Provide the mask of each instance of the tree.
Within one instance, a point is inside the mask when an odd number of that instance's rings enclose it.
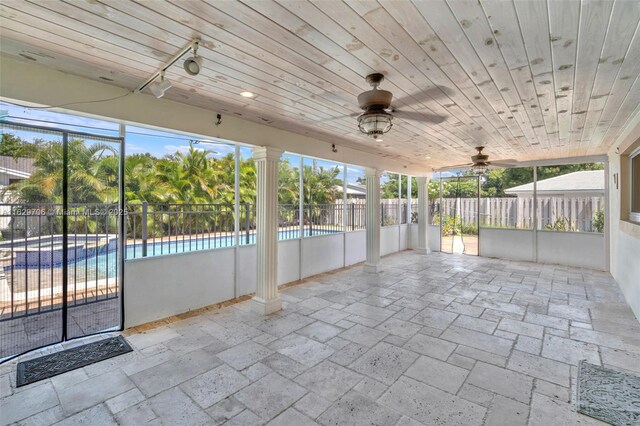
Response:
[[[256,202],[257,194],[257,174],[255,162],[251,157],[240,162],[239,169],[239,175],[240,203],[249,203],[253,204]]]
[[[286,159],[279,164],[279,194],[278,192],[279,203],[285,205],[299,205],[299,169],[291,166],[288,159]]]
[[[114,185],[117,180],[113,175],[113,169],[101,167],[102,162],[116,153],[115,149],[107,144],[99,143],[88,144],[79,139],[73,139],[68,142],[68,187],[69,203],[96,203],[109,202],[110,185]],[[63,169],[63,148],[61,142],[49,142],[46,147],[37,151],[34,160],[35,171],[29,178],[11,185],[6,189],[14,192],[22,202],[31,203],[62,203]]]
[[[44,140],[40,139],[35,139],[33,143],[22,140],[21,138],[10,133],[3,133],[0,145],[0,156],[9,156],[15,158],[34,158],[41,147],[47,143]]]
[[[386,173],[387,178],[388,176],[388,181],[381,185],[381,199],[389,199],[398,198],[398,180],[398,174]],[[408,176],[406,175],[402,175],[400,181],[402,185],[402,193],[400,198],[405,199],[407,198]],[[417,189],[417,183],[413,177],[412,182],[411,195],[412,199],[417,199],[418,194]]]
[[[338,195],[340,187],[342,183],[337,177],[340,171],[338,167],[327,169],[320,167],[315,170],[310,166],[303,166],[303,200],[305,204],[326,204],[334,202]]]

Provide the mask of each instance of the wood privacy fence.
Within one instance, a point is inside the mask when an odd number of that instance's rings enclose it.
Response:
[[[386,226],[406,223],[407,199],[381,199],[381,225]],[[360,229],[364,228],[366,213],[365,209],[366,199],[348,199],[346,212],[347,216],[347,229]],[[342,209],[338,208],[335,212],[335,216],[336,224],[342,224]],[[343,206],[343,200],[336,200],[334,205]],[[413,207],[417,212],[417,205]]]
[[[596,232],[593,223],[597,211],[604,211],[604,197],[600,196],[593,197],[537,197],[537,220],[539,229],[547,228],[570,231]],[[514,197],[494,198],[480,198],[480,226],[530,229],[533,227],[534,207],[533,198]],[[478,200],[474,198],[444,198],[443,202],[442,211],[444,215],[449,216],[457,215],[463,223],[476,223],[478,212]],[[438,212],[439,200],[435,200],[433,211]]]
[[[595,216],[598,211],[604,211],[604,196],[592,197],[537,197],[537,220],[539,229],[549,228],[568,231],[595,232],[594,223]],[[533,228],[534,206],[532,197],[494,197],[480,199],[480,226],[491,227],[529,229]],[[430,200],[429,210],[433,224],[438,225],[440,220],[437,215],[441,210],[444,216],[452,217],[457,215],[463,224],[477,224],[478,208],[478,198],[443,198],[443,209],[439,209],[440,199]],[[400,200],[400,209],[398,209],[398,199],[381,199],[381,222],[383,226],[406,222],[406,200]],[[364,199],[347,200],[347,223],[364,224],[365,218]],[[332,217],[336,224],[342,224],[342,207],[332,211]],[[417,200],[412,200],[412,222],[416,223],[417,215]],[[335,204],[342,206],[343,200],[336,200]]]

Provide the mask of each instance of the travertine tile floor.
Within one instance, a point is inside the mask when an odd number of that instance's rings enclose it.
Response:
[[[359,267],[320,276],[282,292],[285,309],[280,313],[266,318],[251,313],[249,301],[127,336],[135,352],[15,390],[15,361],[0,366],[1,423],[128,425],[156,424],[177,425],[205,424],[338,425],[474,425],[478,424],[530,425],[595,424],[600,422],[575,413],[572,404],[578,360],[585,359],[593,363],[640,374],[640,326],[608,273],[563,267],[505,261],[459,255],[434,254],[426,256],[405,252],[383,259],[383,272],[378,275],[365,275]]]

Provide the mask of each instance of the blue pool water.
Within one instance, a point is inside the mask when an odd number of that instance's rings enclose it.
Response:
[[[154,256],[179,253],[218,248],[231,247],[235,245],[235,235],[230,236],[184,239],[175,237],[147,245],[147,257]],[[135,245],[128,245],[126,249],[126,259],[142,258],[142,246],[140,242]],[[279,240],[297,239],[299,235],[299,229],[297,229],[279,231]],[[239,239],[239,245],[255,244],[256,233],[240,234]],[[338,233],[339,231],[330,230],[314,229],[311,233],[309,229],[304,229],[304,235],[305,237]]]
[[[147,244],[147,257],[150,257],[227,247],[235,246],[235,235],[227,236],[184,239],[174,237]],[[104,248],[96,255],[88,256],[81,259],[73,260],[68,263],[68,270],[70,275],[80,280],[86,279],[102,279],[117,276],[117,251]],[[142,258],[142,242],[126,245],[125,259],[133,259]],[[279,240],[297,239],[300,233],[298,229],[279,231]],[[304,237],[339,233],[339,231],[314,229],[310,235],[309,229],[305,229]],[[256,236],[254,232],[248,235],[241,234],[239,238],[239,245],[254,244]],[[35,265],[28,268],[30,269],[39,267]],[[8,266],[4,270],[12,268]]]

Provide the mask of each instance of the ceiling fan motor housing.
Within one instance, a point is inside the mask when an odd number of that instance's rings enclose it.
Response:
[[[389,108],[392,100],[392,93],[388,91],[384,90],[376,89],[366,91],[358,95],[358,101],[360,108],[366,111],[371,110],[384,109]]]
[[[471,157],[473,163],[476,164],[484,164],[488,163],[488,160],[489,156],[485,154],[481,153],[484,148],[483,146],[478,146],[480,147],[476,147],[477,152],[479,153]]]
[[[393,115],[385,110],[390,107],[393,95],[389,91],[377,89],[384,78],[383,74],[375,73],[367,76],[366,79],[373,89],[362,93],[358,97],[358,101],[360,108],[365,111],[358,117],[358,126],[360,131],[377,140],[392,127],[392,121]]]

